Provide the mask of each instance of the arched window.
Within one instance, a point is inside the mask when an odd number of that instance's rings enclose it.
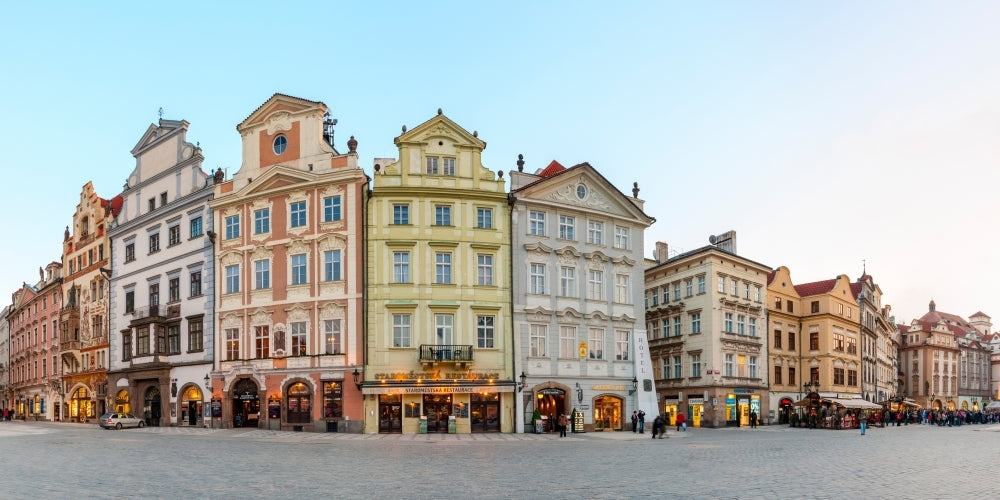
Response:
[[[287,423],[307,423],[311,422],[310,410],[311,408],[311,394],[309,388],[301,381],[290,386],[287,391],[287,397],[286,401],[287,411]]]

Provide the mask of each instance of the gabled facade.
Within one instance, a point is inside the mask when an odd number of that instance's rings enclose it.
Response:
[[[772,340],[769,361],[772,368],[771,383],[773,410],[779,423],[785,423],[792,410],[792,403],[813,392],[829,398],[853,399],[862,397],[861,375],[862,365],[860,345],[861,337],[859,308],[848,276],[840,275],[834,279],[796,285],[792,281],[787,267],[781,266],[768,279],[768,296],[769,328]],[[803,385],[807,383],[817,384],[808,388]]]
[[[367,363],[364,380],[366,433],[417,433],[426,426],[427,432],[455,432],[513,432],[515,416],[514,355],[511,333],[510,218],[502,172],[495,173],[482,165],[481,154],[487,144],[439,112],[436,116],[395,138],[400,160],[376,159],[373,186],[368,198],[367,240]]]
[[[900,363],[907,396],[928,408],[950,410],[982,410],[993,395],[991,376],[991,351],[977,326],[957,315],[938,311],[933,299],[925,316],[912,321],[902,332]],[[977,313],[977,323],[982,323],[984,314]]]
[[[132,412],[150,426],[184,425],[197,426],[208,425],[208,394],[204,389],[214,358],[214,283],[213,218],[208,204],[212,196],[212,180],[201,168],[203,157],[201,149],[187,141],[188,122],[162,119],[149,126],[132,151],[136,164],[121,194],[121,205],[108,232],[111,247],[109,372],[107,411]]]
[[[13,398],[13,408],[17,418],[54,421],[60,419],[62,399],[61,383],[59,369],[59,348],[58,331],[60,308],[63,301],[61,267],[60,262],[51,262],[43,269],[39,267],[39,280],[33,285],[25,284],[12,295],[12,305],[9,311],[10,357],[10,391]]]
[[[105,413],[108,393],[106,379],[109,362],[109,318],[110,250],[108,228],[115,215],[115,208],[121,207],[121,198],[106,200],[97,196],[91,182],[83,186],[78,204],[72,220],[72,231],[67,227],[64,236],[62,261],[64,274],[63,285],[64,304],[60,313],[60,328],[59,333],[65,401],[62,418],[71,422],[86,422]]]
[[[13,398],[10,391],[10,344],[9,315],[12,307],[9,305],[4,307],[0,314],[0,415],[8,414],[14,408]]]
[[[220,170],[212,204],[215,215],[218,270],[217,366],[212,375],[213,398],[221,403],[219,418],[223,426],[351,432],[361,432],[361,397],[353,377],[363,363],[363,196],[367,178],[357,164],[356,141],[351,137],[346,154],[340,154],[333,146],[333,122],[324,103],[275,94],[236,127],[243,138],[243,165],[231,180],[223,182]]]
[[[773,395],[768,393],[767,352],[768,340],[766,302],[769,298],[766,287],[771,268],[713,245],[668,258],[667,244],[656,243],[656,261],[647,262],[645,276],[647,308],[645,317],[649,334],[649,348],[656,377],[656,385],[662,412],[674,423],[678,412],[685,412],[687,425],[713,427],[750,425],[751,412],[764,422]]]
[[[861,359],[861,393],[863,398],[870,402],[881,403],[894,396],[899,392],[895,370],[896,363],[895,356],[896,352],[892,343],[892,336],[895,327],[890,317],[891,307],[882,304],[883,293],[880,287],[869,274],[864,273],[861,277],[851,285],[851,290],[859,309],[858,321],[860,337]]]
[[[511,173],[511,236],[513,256],[513,317],[517,362],[527,386],[517,403],[518,430],[530,423],[535,410],[546,417],[551,429],[560,414],[572,415],[576,409],[582,416],[584,430],[621,430],[632,427],[628,416],[640,407],[635,352],[636,337],[646,338],[642,299],[644,231],[655,221],[642,211],[643,202],[637,198],[638,188],[628,198],[587,162],[567,168],[554,161],[534,175],[523,172],[519,161],[519,170]],[[641,390],[652,392],[652,379],[648,387]]]

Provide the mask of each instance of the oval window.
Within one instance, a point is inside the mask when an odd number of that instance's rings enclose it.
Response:
[[[586,197],[587,191],[586,187],[583,185],[578,185],[576,189],[576,193],[578,198],[580,199],[584,199]]]
[[[273,142],[273,150],[276,155],[280,155],[286,150],[287,146],[287,138],[283,135],[278,135]]]

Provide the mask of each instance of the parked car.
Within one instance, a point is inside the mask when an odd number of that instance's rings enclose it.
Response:
[[[128,413],[106,413],[101,416],[99,420],[99,425],[103,428],[108,429],[112,428],[119,429],[130,427],[144,427],[145,423],[143,419],[134,416]]]

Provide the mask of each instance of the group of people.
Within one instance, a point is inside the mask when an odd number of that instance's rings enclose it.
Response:
[[[885,425],[889,426],[893,425],[897,426],[911,424],[925,424],[950,427],[962,425],[996,423],[1000,422],[1000,412],[991,410],[987,411],[949,410],[926,410],[898,411],[894,412],[890,411],[879,412],[876,416],[877,421],[881,421]]]

